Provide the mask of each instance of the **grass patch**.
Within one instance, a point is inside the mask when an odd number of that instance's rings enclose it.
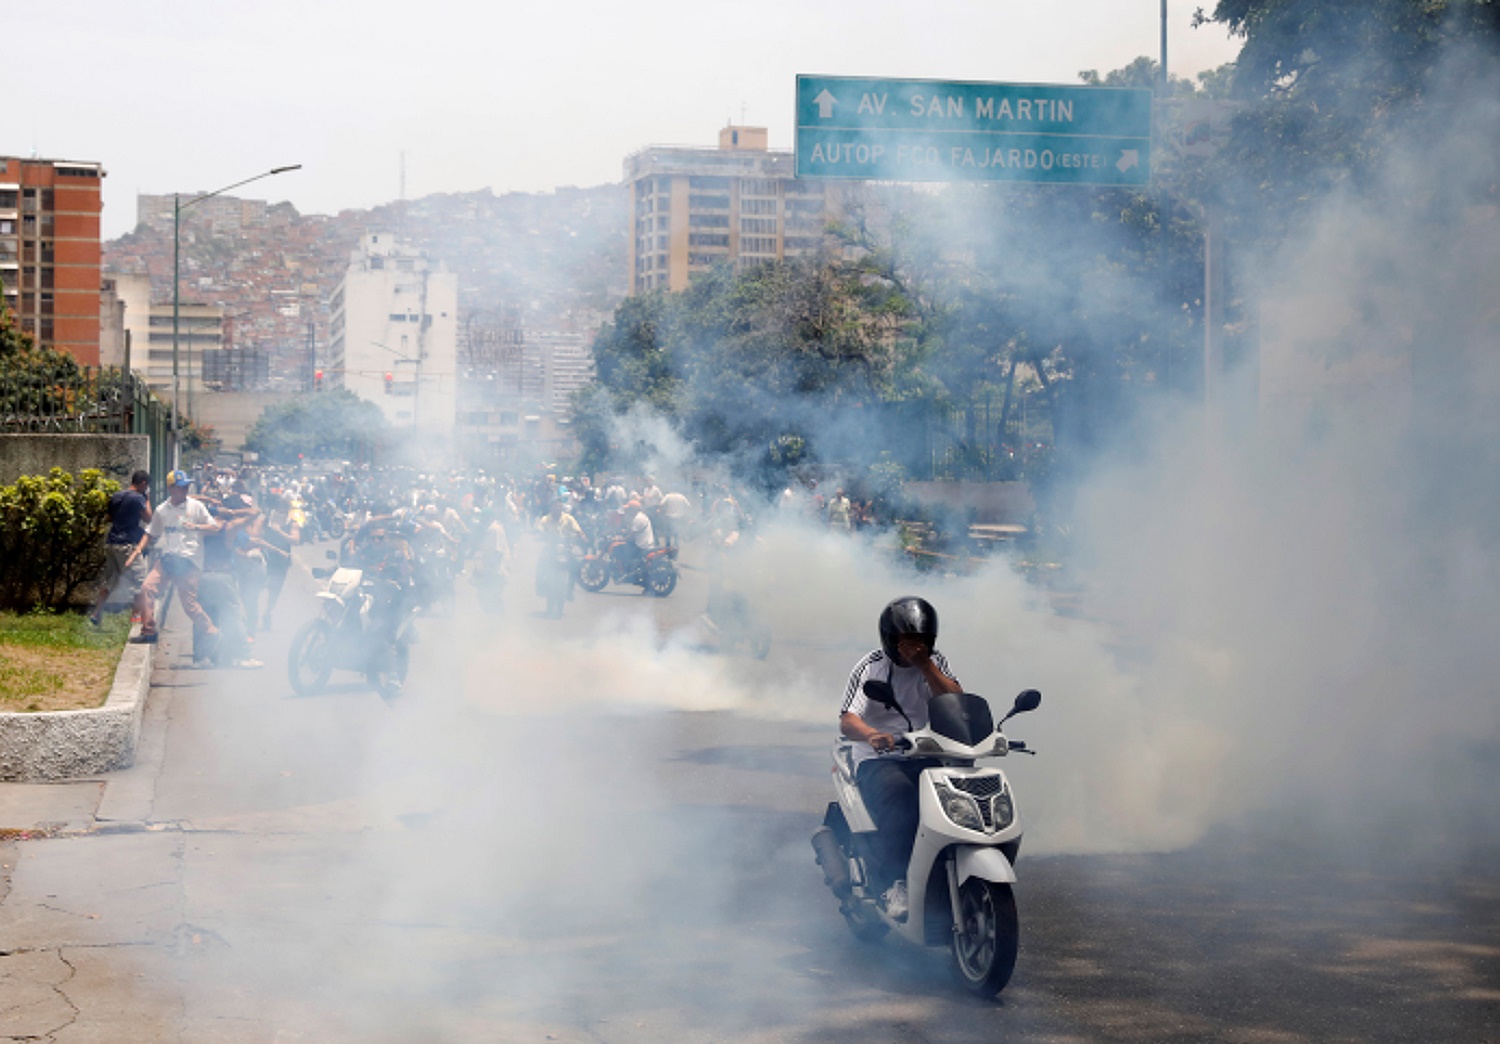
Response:
[[[0,711],[23,712],[81,709],[101,706],[107,696],[130,628],[129,613],[106,615],[103,626],[95,630],[82,613],[33,612],[24,614],[0,613]]]

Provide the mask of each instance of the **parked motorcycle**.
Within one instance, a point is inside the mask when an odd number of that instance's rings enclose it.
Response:
[[[897,738],[895,752],[879,756],[913,758],[929,764],[919,777],[919,828],[905,877],[911,910],[901,920],[889,916],[873,892],[869,870],[875,825],[856,786],[853,741],[843,738],[833,748],[833,783],[837,800],[829,804],[823,826],[813,835],[812,844],[826,884],[838,899],[841,913],[857,938],[875,942],[891,932],[917,945],[950,946],[956,978],[968,989],[985,997],[999,993],[1010,979],[1017,958],[1019,926],[1013,888],[1023,825],[1006,775],[997,768],[977,768],[978,760],[1031,752],[1023,741],[1009,740],[1000,728],[1011,716],[1037,708],[1042,694],[1030,688],[1017,695],[1013,707],[999,723],[994,723],[986,700],[975,694],[945,693],[931,698],[928,725]],[[889,683],[869,679],[863,687],[867,697],[904,715]]]
[[[676,547],[656,548],[648,552],[640,569],[627,559],[625,539],[615,538],[602,551],[584,556],[579,568],[578,582],[586,591],[599,592],[610,582],[640,585],[645,592],[657,597],[665,597],[671,594],[677,585],[678,571],[675,561],[678,551]]]
[[[409,647],[416,639],[408,593],[398,581],[374,577],[356,568],[342,567],[330,571],[316,570],[314,574],[327,579],[326,588],[316,593],[320,603],[320,615],[302,627],[293,637],[288,658],[288,676],[294,692],[309,696],[323,689],[335,668],[363,673],[382,698],[392,699],[400,694],[408,673]]]

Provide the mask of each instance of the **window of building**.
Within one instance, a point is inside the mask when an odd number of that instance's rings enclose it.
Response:
[[[741,199],[741,214],[760,215],[775,215],[777,211],[776,201],[771,199]]]
[[[414,267],[414,261],[411,259],[397,259],[397,269],[401,271],[413,271]]]
[[[691,194],[689,198],[689,206],[691,210],[730,209],[730,195]]]
[[[407,316],[403,313],[393,313],[389,315],[389,321],[394,322],[407,322]]]
[[[669,228],[670,220],[668,216],[661,216],[656,219],[656,228],[659,230],[665,230]]]
[[[693,189],[720,190],[729,190],[731,183],[731,179],[727,177],[713,176],[696,176],[689,178],[689,187]]]
[[[689,247],[711,247],[716,246],[729,247],[729,236],[725,234],[694,233],[689,235]]]
[[[13,209],[17,207],[18,203],[18,193],[14,190],[0,190],[0,208],[9,209]]]
[[[777,230],[776,218],[771,218],[742,218],[740,225],[742,233],[763,234],[775,234]]]
[[[688,256],[689,267],[709,267],[727,260],[729,255],[725,253],[697,252],[690,252]]]
[[[741,253],[746,254],[761,254],[774,255],[776,251],[776,241],[775,237],[742,236],[740,241]]]
[[[369,259],[369,265],[371,270],[382,270],[384,267],[384,259],[379,257],[373,257]]]
[[[821,213],[824,209],[824,200],[820,198],[808,198],[804,199],[786,199],[786,209],[788,213]]]
[[[689,216],[689,227],[700,228],[729,228],[729,214],[693,214]]]
[[[744,179],[741,183],[741,196],[768,196],[773,197],[777,195],[777,182],[772,179]]]

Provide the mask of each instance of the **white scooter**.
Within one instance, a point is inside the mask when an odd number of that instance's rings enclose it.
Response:
[[[977,760],[1031,752],[1022,741],[1009,740],[1000,729],[1007,719],[1040,705],[1041,693],[1028,689],[1018,695],[1010,712],[995,724],[985,699],[974,694],[946,693],[931,698],[928,726],[897,738],[895,752],[881,756],[912,758],[932,763],[919,776],[919,825],[906,876],[911,911],[902,919],[891,918],[877,900],[867,868],[876,827],[854,782],[853,742],[842,737],[834,746],[833,782],[836,796],[812,842],[826,884],[839,900],[842,915],[857,938],[875,942],[891,931],[917,945],[951,946],[955,974],[967,988],[985,997],[997,994],[1011,978],[1018,951],[1018,920],[1012,888],[1023,826],[1006,776],[997,768],[977,768]],[[865,696],[904,715],[888,682],[871,680],[864,683]]]

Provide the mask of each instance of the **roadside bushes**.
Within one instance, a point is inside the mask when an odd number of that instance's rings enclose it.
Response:
[[[98,469],[86,469],[76,476],[54,467],[47,476],[21,476],[13,485],[0,487],[0,608],[25,609],[36,607],[59,608],[69,605],[81,586],[97,577],[103,568],[108,498],[120,488],[117,482],[105,479]]]

